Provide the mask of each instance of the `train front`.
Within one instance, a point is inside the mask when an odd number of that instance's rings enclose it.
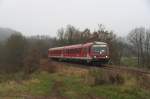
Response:
[[[91,48],[91,52],[92,60],[98,62],[104,63],[108,63],[109,59],[110,59],[109,54],[109,49],[107,44],[103,42],[97,42],[93,44]]]

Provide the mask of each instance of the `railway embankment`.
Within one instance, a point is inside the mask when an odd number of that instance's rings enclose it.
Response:
[[[49,61],[46,59],[42,59],[40,63],[41,63],[41,69],[35,72],[25,79],[22,79],[23,76],[22,73],[18,73],[13,75],[7,75],[8,77],[7,78],[5,74],[5,77],[1,75],[1,79],[8,78],[12,78],[4,81],[6,82],[3,82],[4,80],[0,82],[0,98],[5,99],[149,99],[150,97],[150,91],[148,83],[149,79],[149,78],[148,74],[135,73],[132,71],[130,71],[116,67],[106,67],[88,66],[80,64],[67,63],[65,62]]]
[[[85,82],[92,86],[107,85],[118,86],[119,90],[124,92],[128,91],[132,93],[133,90],[143,89],[146,90],[150,90],[150,73],[148,70],[144,70],[135,68],[131,68],[123,67],[108,65],[95,66],[94,65],[90,66],[85,65],[76,63],[60,62],[54,61],[50,61],[54,64],[52,65],[58,66],[60,72],[65,75],[73,75],[82,77],[84,79],[84,83]]]
[[[90,78],[94,77],[92,78],[95,80],[90,82],[97,83],[103,83],[122,84],[128,83],[129,78],[130,79],[135,80],[136,84],[141,87],[145,89],[150,89],[150,71],[136,68],[130,68],[122,66],[108,65],[94,66],[96,65],[87,65],[76,63],[60,62],[56,61],[52,61],[48,62],[47,60],[47,63],[49,63],[53,64],[54,68],[56,66],[57,69],[56,70],[63,73],[67,75],[71,75],[73,74],[77,76],[77,75],[86,76]],[[46,64],[45,66],[47,67]],[[48,65],[51,66],[53,65]]]

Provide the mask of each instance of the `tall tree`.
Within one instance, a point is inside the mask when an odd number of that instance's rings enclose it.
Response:
[[[41,57],[39,49],[35,48],[31,48],[33,49],[29,49],[26,53],[26,56],[24,58],[24,62],[23,60],[24,64],[24,70],[25,74],[29,74],[32,73],[38,69],[39,69],[40,65],[40,55]]]
[[[150,58],[149,56],[150,52],[149,54],[150,50],[150,34],[149,30],[146,29],[142,27],[138,28],[136,28],[131,31],[128,36],[128,38],[133,47],[136,52],[137,56],[138,64],[142,66],[146,66],[149,62],[149,58]]]
[[[146,30],[146,36],[144,46],[145,44],[145,53],[146,61],[146,65],[149,65],[150,63],[149,58],[150,60],[150,30]],[[150,69],[150,66],[149,67]]]
[[[25,37],[20,34],[21,33],[15,33],[17,34],[12,34],[8,40],[6,42],[6,55],[7,53],[6,57],[6,61],[11,64],[20,65],[22,65],[24,53],[26,49],[26,43],[27,45]]]

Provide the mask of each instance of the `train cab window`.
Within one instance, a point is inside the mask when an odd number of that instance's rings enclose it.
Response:
[[[92,48],[92,52],[96,52],[96,53],[100,52],[105,53],[107,51],[107,47],[106,46],[102,46],[98,45],[97,46],[93,46]]]

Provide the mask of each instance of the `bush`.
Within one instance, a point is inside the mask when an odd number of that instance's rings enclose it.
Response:
[[[51,59],[47,60],[48,59],[42,59],[40,62],[41,68],[46,71],[50,73],[55,73],[57,71],[58,67],[58,66],[53,63]]]
[[[24,68],[25,74],[29,74],[34,72],[35,70],[39,69],[40,65],[40,51],[39,53],[38,49],[33,49],[35,48],[29,50],[24,58]]]
[[[93,70],[89,73],[93,76],[91,77],[94,77],[95,81],[94,80],[94,85],[109,84],[123,84],[124,83],[124,79],[123,75],[120,74],[116,72],[104,71],[99,69],[97,70]]]

